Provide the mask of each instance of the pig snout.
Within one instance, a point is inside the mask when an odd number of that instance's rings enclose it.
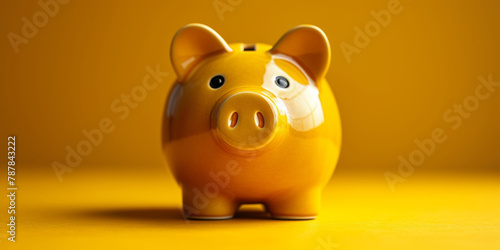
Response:
[[[262,93],[250,91],[244,91],[235,93],[223,98],[220,102],[220,104],[215,107],[212,118],[216,136],[227,146],[234,149],[243,150],[254,150],[262,148],[270,143],[275,136],[280,124],[280,115],[276,103],[270,98]]]

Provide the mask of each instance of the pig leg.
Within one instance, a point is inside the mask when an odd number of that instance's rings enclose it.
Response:
[[[215,220],[224,219],[228,219],[232,218],[237,208],[236,202],[231,198],[221,193],[214,194],[214,193],[203,192],[204,189],[189,187],[183,187],[183,210],[185,218],[194,219],[210,219]]]
[[[318,189],[305,189],[303,190],[297,190],[293,192],[288,192],[277,196],[270,199],[266,202],[267,207],[273,218],[278,219],[286,219],[299,220],[314,219],[317,215],[320,207],[321,191]]]

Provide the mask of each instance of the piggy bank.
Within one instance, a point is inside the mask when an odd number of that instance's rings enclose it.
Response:
[[[309,25],[298,26],[284,34],[274,46],[261,43],[228,43],[211,28],[200,24],[190,24],[180,29],[173,39],[170,52],[171,60],[177,79],[169,92],[163,116],[162,135],[163,150],[173,175],[182,188],[183,210],[185,217],[192,219],[231,219],[241,204],[262,203],[274,219],[312,219],[317,216],[320,206],[322,188],[327,184],[336,166],[341,146],[341,126],[337,105],[325,75],[330,63],[330,47],[326,36],[319,28]]]

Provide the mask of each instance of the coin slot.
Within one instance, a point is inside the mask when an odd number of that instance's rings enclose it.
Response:
[[[243,51],[255,51],[256,49],[256,45],[254,44],[243,44]]]

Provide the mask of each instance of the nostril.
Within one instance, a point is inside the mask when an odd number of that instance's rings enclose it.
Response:
[[[259,110],[257,113],[256,111],[255,117],[255,121],[256,125],[260,128],[263,128],[265,123],[263,115]]]
[[[238,114],[237,112],[233,112],[230,117],[228,121],[228,125],[230,128],[234,128],[236,125],[238,121]]]

